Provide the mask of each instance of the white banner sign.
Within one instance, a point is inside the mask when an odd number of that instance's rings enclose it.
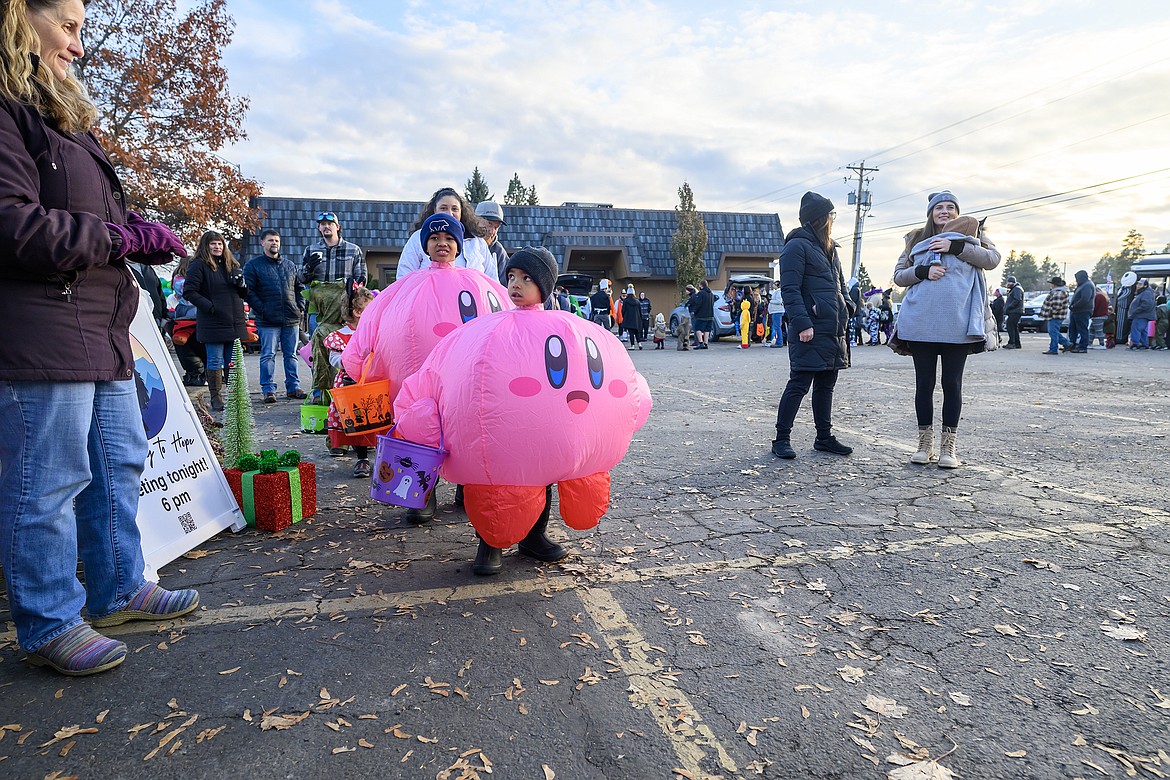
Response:
[[[141,485],[137,520],[141,535],[148,580],[158,581],[157,570],[226,528],[241,530],[246,524],[199,420],[164,340],[153,319],[151,298],[143,291],[138,310],[130,331],[138,396],[149,448]]]

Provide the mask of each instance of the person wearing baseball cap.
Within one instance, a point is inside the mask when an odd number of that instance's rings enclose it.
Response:
[[[1003,349],[1021,349],[1019,323],[1024,311],[1024,296],[1022,287],[1018,283],[1015,276],[1007,276],[1003,282],[1008,291],[1004,297],[1004,315],[1008,337],[1008,342]]]
[[[506,267],[509,255],[498,239],[498,231],[501,226],[506,226],[502,209],[499,204],[493,201],[482,201],[475,206],[475,216],[479,218],[483,232],[483,240],[487,242],[489,250],[496,261],[500,283],[506,285]]]

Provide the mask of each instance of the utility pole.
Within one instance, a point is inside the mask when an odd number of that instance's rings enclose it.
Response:
[[[856,206],[856,211],[851,278],[855,278],[859,275],[863,220],[872,208],[872,202],[871,193],[864,187],[873,179],[866,174],[877,172],[878,168],[866,168],[864,160],[858,165],[845,166],[858,175],[858,184],[856,193],[849,193],[848,204]],[[851,177],[844,181],[849,182]]]

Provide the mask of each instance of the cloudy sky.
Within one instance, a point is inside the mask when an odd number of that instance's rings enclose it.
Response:
[[[477,165],[500,200],[514,171],[537,190],[543,204],[590,200],[628,207],[673,208],[681,182],[690,182],[700,210],[778,213],[786,230],[794,229],[800,196],[811,188],[833,199],[839,213],[836,232],[846,264],[852,255],[853,209],[847,204],[849,165],[871,166],[873,211],[866,220],[861,259],[878,282],[889,278],[906,230],[924,221],[927,195],[943,187],[955,192],[965,213],[990,214],[987,231],[1000,248],[1050,256],[1073,272],[1118,249],[1130,228],[1142,232],[1151,252],[1170,244],[1170,9],[1165,0],[952,0],[948,2],[636,2],[394,2],[375,0],[229,0],[238,30],[226,57],[233,92],[251,98],[246,141],[221,152],[262,183],[266,195],[422,200],[440,186],[463,187]]]

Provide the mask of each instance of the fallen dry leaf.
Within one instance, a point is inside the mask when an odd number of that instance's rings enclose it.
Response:
[[[239,671],[242,667],[237,665],[236,667],[218,672],[219,675],[228,675],[232,674],[237,671]]]
[[[908,708],[897,704],[896,700],[879,697],[870,693],[863,702],[863,706],[867,709],[880,715],[892,718],[903,718],[908,712]]]
[[[887,776],[891,780],[952,780],[955,776],[953,772],[935,761],[918,761],[890,771]]]
[[[1021,758],[1026,756],[1027,754],[1026,750],[1019,750],[1015,751],[1005,752],[1004,756],[1015,758]]]
[[[555,780],[555,773],[547,764],[542,764],[541,766],[544,774],[545,780]]]
[[[857,684],[861,682],[865,674],[864,670],[848,665],[836,669],[838,674],[845,682]]]
[[[1103,623],[1100,627],[1103,633],[1113,638],[1122,640],[1139,641],[1146,641],[1147,637],[1146,632],[1131,626],[1117,626]]]
[[[284,730],[289,729],[305,720],[311,714],[311,710],[300,714],[284,715],[267,715],[262,718],[261,725],[261,730]]]
[[[949,696],[953,702],[961,706],[971,706],[972,702],[970,696],[960,692],[952,692]]]

